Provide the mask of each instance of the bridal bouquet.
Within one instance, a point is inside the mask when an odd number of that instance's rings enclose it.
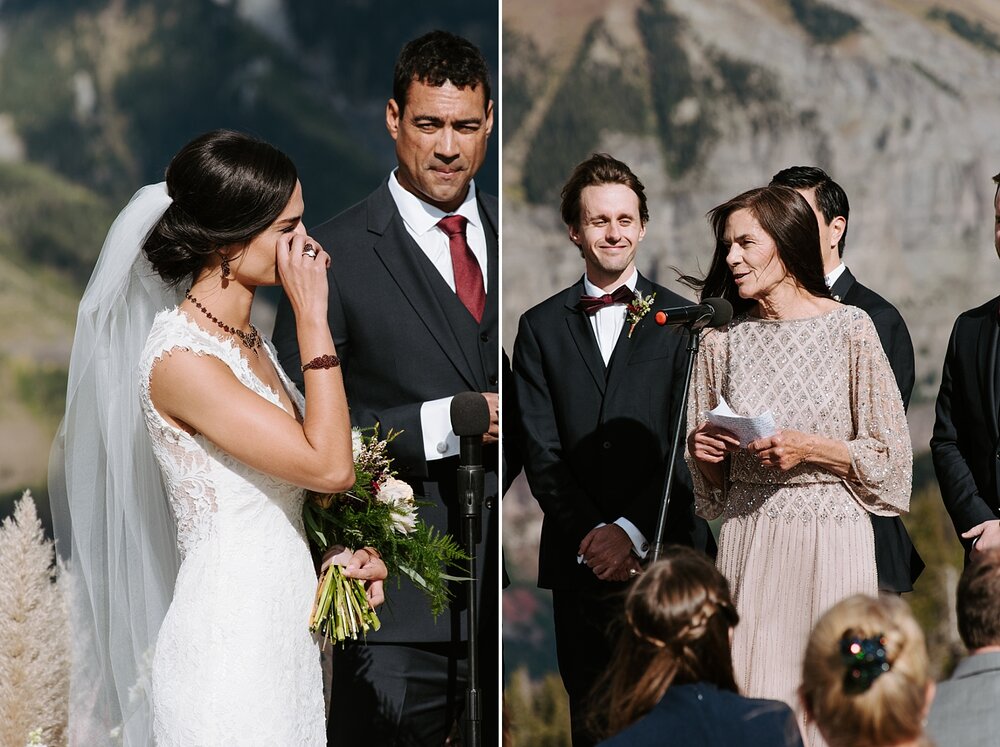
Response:
[[[310,541],[323,553],[337,545],[353,548],[371,547],[377,550],[391,575],[407,575],[427,596],[434,615],[444,611],[450,596],[447,581],[459,579],[444,572],[446,567],[468,558],[450,535],[440,533],[423,523],[417,516],[418,503],[409,484],[396,478],[387,449],[389,443],[399,434],[391,430],[380,440],[377,427],[352,430],[353,453],[356,481],[349,491],[333,494],[310,493],[303,508],[305,527]],[[380,628],[378,616],[368,603],[363,581],[345,577],[335,558],[322,572],[309,622],[311,631],[321,633],[325,639],[337,643]]]

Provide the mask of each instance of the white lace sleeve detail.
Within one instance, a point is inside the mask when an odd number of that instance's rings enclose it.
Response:
[[[161,312],[156,316],[139,365],[139,393],[141,406],[155,456],[161,468],[167,494],[177,527],[178,549],[182,560],[191,549],[212,535],[215,524],[212,517],[218,510],[214,481],[209,478],[211,456],[202,437],[192,435],[168,423],[153,405],[150,394],[150,377],[155,364],[165,355],[177,350],[187,350],[200,355],[210,355],[224,362],[246,386],[270,401],[278,403],[277,394],[260,382],[234,344],[211,335],[189,320],[183,312],[175,309]]]

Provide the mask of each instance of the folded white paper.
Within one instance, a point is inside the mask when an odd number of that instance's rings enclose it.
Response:
[[[741,447],[746,448],[748,444],[757,439],[774,435],[777,431],[774,419],[769,410],[759,415],[750,417],[741,416],[734,412],[724,398],[720,394],[718,406],[706,413],[709,422],[732,433],[739,438]]]

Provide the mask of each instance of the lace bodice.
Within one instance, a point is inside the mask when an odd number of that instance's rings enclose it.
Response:
[[[205,331],[178,309],[160,312],[155,319],[141,360],[139,375],[141,404],[154,452],[162,470],[169,501],[176,520],[178,548],[182,559],[196,545],[211,536],[219,508],[216,491],[224,490],[228,501],[236,504],[259,500],[264,493],[282,506],[298,526],[304,494],[301,489],[265,475],[244,465],[200,435],[192,435],[167,423],[151,402],[149,381],[153,366],[164,355],[179,349],[189,350],[200,355],[210,355],[224,362],[245,386],[274,404],[281,406],[278,394],[258,379],[236,344]],[[299,411],[303,410],[304,400],[277,363],[273,348],[267,339],[262,344]]]
[[[142,410],[176,524],[178,550],[182,559],[169,609],[157,637],[152,672],[153,734],[158,747],[189,747],[193,745],[321,745],[325,743],[324,703],[318,646],[308,629],[308,616],[317,584],[302,521],[303,490],[238,461],[201,435],[192,435],[168,424],[151,403],[149,379],[157,360],[181,350],[212,356],[225,363],[243,385],[271,403],[282,406],[277,393],[258,380],[238,346],[203,329],[176,308],[157,314],[140,362],[139,375]],[[277,365],[269,340],[263,346],[300,413],[305,402]],[[265,434],[250,433],[245,437],[258,438]]]

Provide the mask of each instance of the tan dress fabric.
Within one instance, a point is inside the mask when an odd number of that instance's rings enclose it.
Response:
[[[800,712],[796,691],[801,680],[802,658],[812,626],[828,607],[855,593],[878,594],[873,535],[869,513],[892,515],[908,510],[912,475],[912,451],[905,415],[896,383],[869,316],[859,309],[846,306],[816,317],[797,320],[762,320],[742,315],[725,328],[705,332],[692,380],[687,421],[691,430],[705,420],[705,412],[717,406],[720,392],[737,414],[756,415],[770,409],[778,427],[846,441],[853,462],[849,480],[804,463],[786,472],[762,466],[749,451],[728,455],[724,489],[712,489],[688,455],[695,487],[696,511],[707,519],[722,517],[717,566],[728,580],[741,618],[735,632],[733,650],[736,679],[742,694],[752,697],[781,699]],[[821,744],[814,728],[804,728],[803,732],[811,744]]]

